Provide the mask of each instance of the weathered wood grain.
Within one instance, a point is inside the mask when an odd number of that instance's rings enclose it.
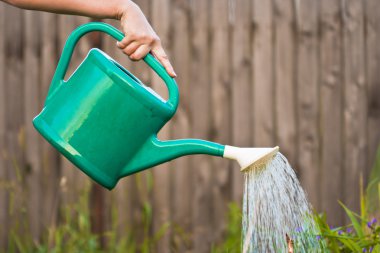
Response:
[[[41,236],[42,231],[41,224],[41,219],[37,219],[41,213],[43,205],[41,203],[43,191],[41,184],[42,177],[41,172],[41,165],[40,148],[41,140],[32,123],[33,118],[40,112],[40,67],[40,62],[41,40],[40,33],[41,35],[40,25],[41,23],[40,14],[30,11],[25,11],[23,23],[24,30],[24,37],[27,42],[24,46],[24,63],[23,67],[24,71],[23,81],[24,91],[24,113],[25,135],[25,161],[26,171],[25,175],[26,183],[27,215],[29,223],[29,227],[33,240],[38,241]]]
[[[379,45],[380,41],[380,2],[376,0],[366,0],[366,7],[365,19],[366,23],[366,71],[368,95],[368,156],[367,171],[364,175],[364,179],[368,181],[369,171],[372,167],[375,159],[377,149],[379,148],[380,142],[380,73],[379,69],[380,63],[380,49]]]
[[[210,7],[208,1],[198,0],[190,1],[191,21],[190,39],[191,45],[191,75],[189,81],[192,89],[188,95],[190,104],[190,120],[191,136],[196,138],[209,139],[210,135],[210,119],[211,115],[210,96],[210,81],[209,66],[210,62],[208,46],[209,40],[209,16]],[[209,252],[212,234],[212,211],[209,206],[211,199],[211,184],[213,176],[211,169],[211,162],[210,157],[199,155],[191,158],[193,194],[192,209],[193,211],[192,216],[194,252]]]
[[[71,205],[79,201],[80,192],[83,192],[85,186],[89,184],[90,180],[87,176],[63,156],[60,156],[59,167],[60,165],[60,192],[63,206]],[[88,18],[63,15],[57,17],[57,25],[59,33],[57,34],[58,38],[58,47],[55,51],[59,54],[55,57],[60,57],[62,50],[67,39],[71,32],[78,26],[90,21]],[[76,46],[65,77],[65,80],[67,80],[86,56],[91,46],[91,34],[82,38]]]
[[[367,161],[368,149],[367,134],[367,86],[365,70],[364,18],[363,1],[345,0],[343,5],[342,14],[344,26],[343,32],[344,76],[344,109],[343,113],[344,125],[343,135],[344,143],[344,155],[343,159],[344,165],[344,183],[344,202],[347,207],[359,213],[360,207],[360,178],[368,166]]]
[[[172,55],[179,55],[182,57],[171,57],[171,61],[178,76],[176,80],[178,84],[180,92],[180,104],[176,113],[172,120],[172,139],[189,138],[191,135],[190,116],[190,100],[188,94],[192,93],[192,86],[190,74],[191,59],[190,50],[190,35],[188,31],[190,26],[189,18],[190,18],[189,0],[176,1],[173,5],[172,16],[176,23],[171,23],[170,31],[176,36],[171,36],[172,40]],[[189,252],[191,244],[184,236],[185,233],[191,233],[192,215],[192,208],[193,186],[191,180],[193,172],[190,166],[190,157],[182,157],[171,162],[173,168],[170,187],[171,197],[172,223],[182,229],[184,233],[180,233],[174,230],[171,237],[172,245],[171,245],[175,252]]]
[[[153,233],[157,233],[162,227],[167,225],[171,218],[170,201],[170,172],[171,164],[167,163],[158,166],[153,169],[154,182],[152,195],[153,201],[153,213],[154,217],[153,222]],[[167,53],[169,53],[169,31],[171,12],[170,0],[157,0],[152,3],[152,10],[151,14],[153,27],[159,35],[162,42],[166,49]],[[152,77],[152,88],[165,99],[167,98],[167,89],[162,80],[155,73]],[[157,245],[156,251],[159,252],[165,251],[169,248],[170,242],[170,231],[166,231],[164,235],[160,240]],[[159,133],[159,138],[163,140],[169,139],[171,135],[170,134],[171,129],[170,125],[166,125]]]
[[[116,229],[118,234],[122,239],[126,234],[132,230],[136,230],[137,233],[141,233],[138,228],[139,222],[138,217],[133,216],[136,212],[132,211],[137,208],[136,207],[134,200],[139,197],[136,192],[137,192],[135,176],[130,176],[120,180],[115,188],[112,192],[113,206],[115,214],[116,221],[114,221],[116,225]],[[122,53],[116,46],[116,41],[111,37],[104,34],[102,36],[102,48],[104,52],[108,54],[115,60],[129,70],[131,70],[132,63],[127,56]],[[120,29],[120,21],[108,21],[106,22]]]
[[[8,238],[8,205],[7,182],[7,170],[6,165],[4,160],[5,148],[5,137],[7,132],[6,127],[6,120],[5,116],[6,112],[5,75],[5,36],[1,36],[0,37],[0,206],[3,208],[0,208],[0,224],[3,224],[0,228],[0,248],[5,249],[7,244]],[[0,34],[5,35],[5,13],[6,9],[4,3],[0,3]]]
[[[274,137],[275,94],[274,85],[274,54],[273,11],[273,5],[272,1],[253,0],[252,9],[253,34],[252,35],[252,57],[253,61],[252,68],[252,90],[253,134],[254,146],[275,146]]]
[[[211,35],[210,48],[211,96],[211,123],[212,131],[211,136],[213,141],[224,144],[231,144],[231,98],[232,82],[230,72],[231,49],[230,36],[228,0],[213,0],[211,3],[211,20],[210,27]],[[232,163],[228,160],[217,157],[212,159],[212,166],[211,170],[213,175],[212,194],[212,206],[208,207],[212,209],[213,224],[212,243],[215,244],[221,240],[226,228],[226,224],[220,221],[226,220],[227,216],[227,204],[230,200],[232,183],[230,177],[232,173]]]
[[[134,227],[140,233],[137,233],[137,239],[139,243],[142,243],[144,239],[144,231],[138,229],[144,226],[143,222],[144,218],[144,210],[147,206],[151,207],[152,199],[152,185],[154,182],[153,174],[152,170],[148,170],[133,176],[132,178],[134,187],[132,193],[132,200],[133,215],[132,220],[134,223]],[[146,63],[142,61],[133,62],[130,67],[131,72],[139,78],[142,82],[148,86],[152,86],[152,76],[156,74],[150,69]],[[153,8],[153,6],[149,0],[137,0],[136,2],[144,14],[148,19],[153,18],[151,11]],[[160,85],[162,89],[163,93],[159,93],[165,96],[166,92],[165,88],[162,87],[162,82],[157,80],[155,86]],[[148,232],[151,234],[155,232],[151,227]],[[154,212],[152,219],[155,219]],[[164,239],[170,240],[169,237]],[[170,210],[170,206],[166,207]]]
[[[288,160],[292,165],[296,160],[296,155],[295,151],[296,145],[296,115],[295,111],[296,105],[295,68],[295,40],[294,36],[295,32],[294,25],[295,20],[294,11],[294,2],[290,0],[274,0],[274,55],[275,77],[275,126],[276,142],[280,147],[283,154],[287,156]]]
[[[42,164],[41,171],[41,188],[45,190],[43,192],[41,217],[45,217],[42,220],[43,229],[57,224],[59,205],[59,189],[58,187],[60,183],[60,165],[58,153],[49,143],[40,136],[41,142],[41,160]],[[40,13],[42,21],[41,24],[41,59],[40,64],[41,68],[40,77],[41,84],[40,97],[42,98],[40,102],[40,108],[42,108],[47,93],[50,86],[50,83],[54,73],[58,58],[56,45],[57,35],[57,15],[46,13]]]
[[[343,176],[342,133],[343,124],[342,119],[342,102],[343,90],[342,77],[343,73],[342,66],[342,53],[341,49],[342,45],[341,30],[340,1],[325,0],[321,1],[320,14],[320,30],[321,34],[320,43],[320,104],[321,108],[320,117],[320,122],[321,140],[320,144],[321,152],[321,166],[320,197],[319,201],[320,205],[320,209],[326,212],[329,220],[333,225],[342,224],[343,220],[343,212],[337,201],[343,199]]]
[[[315,208],[319,208],[319,182],[320,178],[319,141],[319,77],[318,61],[319,59],[318,38],[318,1],[306,0],[304,1],[295,1],[296,6],[295,10],[297,35],[296,36],[297,53],[296,66],[296,104],[297,106],[296,113],[298,129],[297,134],[297,149],[296,166],[299,171],[299,175],[302,183],[309,197],[309,199]]]
[[[251,7],[251,2],[242,0],[238,0],[234,2],[231,13],[231,20],[233,29],[232,34],[232,52],[231,60],[232,64],[231,68],[232,80],[231,101],[232,107],[232,141],[233,145],[241,147],[248,147],[252,146],[252,114],[249,113],[252,107],[251,86],[251,67],[252,63],[251,54]],[[243,188],[243,176],[236,162],[234,162],[232,177],[232,196],[234,201],[240,202],[242,198]]]
[[[14,7],[7,6],[5,14],[5,58],[6,62],[5,69],[5,92],[6,110],[5,114],[6,128],[7,132],[6,137],[5,151],[6,155],[5,161],[8,172],[9,193],[9,207],[8,211],[9,219],[9,226],[8,231],[14,231],[16,234],[25,229],[25,221],[21,212],[20,212],[23,207],[24,198],[22,188],[24,180],[24,172],[25,172],[23,152],[24,146],[24,109],[23,62],[23,46],[21,40],[14,40],[15,34],[22,34],[22,12]]]

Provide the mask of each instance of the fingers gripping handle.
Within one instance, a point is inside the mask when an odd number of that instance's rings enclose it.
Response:
[[[105,23],[97,22],[92,22],[83,25],[74,30],[68,38],[65,45],[50,87],[48,94],[47,101],[53,95],[59,84],[63,83],[65,75],[75,47],[80,38],[86,34],[90,32],[96,31],[100,31],[108,34],[120,42],[124,38],[124,34],[120,31],[112,26]],[[144,60],[164,81],[168,89],[169,93],[169,98],[166,102],[172,109],[174,114],[177,108],[179,99],[179,94],[177,85],[174,79],[168,74],[163,66],[149,53],[145,56]]]

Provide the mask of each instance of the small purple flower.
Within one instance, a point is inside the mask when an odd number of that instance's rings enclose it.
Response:
[[[373,251],[373,246],[371,246],[369,250],[370,253]]]
[[[340,229],[338,232],[338,235],[342,235],[343,233],[342,229],[341,231]]]
[[[367,226],[370,228],[372,228],[372,227],[377,221],[376,217],[375,219],[374,217],[371,221],[367,222]]]
[[[303,231],[302,227],[298,227],[294,230],[297,232],[302,232]]]
[[[367,251],[366,248],[363,248],[362,252],[366,252]]]
[[[346,229],[347,234],[348,233],[352,233],[353,231],[354,230],[350,227]]]
[[[316,238],[317,240],[321,240],[321,235],[317,235]]]

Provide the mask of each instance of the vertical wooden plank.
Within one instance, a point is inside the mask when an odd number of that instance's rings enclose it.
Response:
[[[252,146],[252,139],[251,112],[251,75],[251,35],[251,1],[237,0],[230,6],[232,14],[231,18],[233,31],[232,32],[232,118],[232,139],[233,145],[241,147],[248,147]],[[243,176],[236,162],[235,162],[233,167],[232,176],[233,183],[232,190],[232,196],[234,201],[241,202],[243,190]]]
[[[42,210],[40,214],[43,218],[42,223],[43,228],[56,225],[57,219],[59,199],[58,188],[60,180],[60,175],[59,158],[58,154],[52,146],[45,140],[40,137],[41,142],[41,160],[42,164],[41,171],[41,188],[43,189],[41,206]],[[41,13],[41,26],[42,30],[41,37],[42,42],[41,47],[41,79],[40,77],[41,85],[40,97],[45,98],[50,85],[51,80],[57,65],[56,41],[57,31],[57,15],[46,13]],[[43,107],[44,99],[41,99],[40,109]]]
[[[60,156],[59,167],[60,165],[60,192],[63,206],[76,203],[79,199],[80,194],[84,189],[85,186],[89,184],[90,180],[87,176],[76,167],[72,163],[62,156]],[[58,47],[56,50],[57,53],[55,63],[61,55],[64,45],[68,37],[75,28],[80,25],[90,21],[89,18],[80,17],[64,15],[61,15],[57,17],[56,25],[59,32],[56,35],[58,42]],[[75,49],[67,72],[65,78],[69,78],[72,73],[86,56],[91,46],[89,36],[84,36],[79,42]],[[51,81],[52,75],[54,73],[54,69],[49,71],[49,81]]]
[[[144,239],[143,222],[144,218],[143,209],[145,204],[150,204],[150,197],[152,173],[151,169],[143,172],[130,176],[121,180],[113,192],[113,198],[117,201],[113,204],[116,209],[118,236],[123,237],[128,229],[128,233],[133,230],[138,245],[142,243]],[[146,85],[150,86],[151,82],[151,72],[148,67],[143,61],[133,62],[116,47],[115,40],[107,36],[104,41],[103,45],[107,54],[108,52],[112,57],[140,79]],[[135,2],[140,8],[149,20],[150,14],[150,5],[148,0],[139,0]],[[107,21],[111,24],[119,29],[121,29],[119,21]],[[109,196],[107,192],[104,195]],[[107,196],[105,200],[109,199]]]
[[[209,54],[208,46],[209,14],[210,7],[208,1],[198,0],[193,0],[190,5],[191,9],[191,31],[190,35],[191,39],[191,76],[190,83],[192,90],[190,96],[191,125],[192,137],[204,139],[209,139],[210,128],[210,101]],[[193,188],[193,194],[192,213],[194,252],[206,252],[210,251],[211,233],[212,233],[211,222],[212,221],[210,184],[213,176],[211,172],[210,157],[200,155],[191,158],[191,164],[193,176],[192,180]]]
[[[120,180],[116,187],[112,192],[112,198],[116,201],[112,205],[114,206],[117,220],[113,222],[115,222],[118,235],[121,238],[125,236],[127,232],[130,232],[132,228],[136,232],[140,230],[137,225],[140,219],[136,217],[135,218],[133,210],[136,209],[135,202],[131,201],[138,197],[136,192],[135,175],[132,175]],[[116,61],[129,70],[132,71],[131,68],[132,64],[128,57],[121,52],[116,46],[116,41],[109,36],[103,35],[102,38],[102,47],[104,51],[108,54]],[[120,21],[108,21],[108,23],[120,29]],[[140,229],[141,232],[141,226]]]
[[[274,146],[274,117],[275,113],[274,100],[275,102],[274,92],[273,45],[273,41],[274,37],[273,32],[273,10],[272,1],[267,1],[253,0],[253,13],[252,18],[254,25],[252,58],[253,58],[252,72],[253,76],[253,134],[254,146]]]
[[[153,199],[153,233],[157,232],[170,221],[170,170],[171,164],[166,163],[162,165],[158,166],[153,169],[154,182],[152,195]],[[152,2],[152,23],[154,28],[161,40],[167,53],[169,53],[169,49],[168,45],[169,41],[170,9],[170,0],[159,0]],[[167,98],[167,88],[163,85],[163,81],[156,75],[153,75],[152,80],[152,86],[163,98]],[[157,244],[156,252],[164,252],[169,250],[170,231],[168,231]],[[159,133],[159,138],[164,140],[170,138],[170,125],[166,125]]]
[[[212,38],[211,43],[210,57],[211,61],[210,67],[211,75],[211,114],[212,140],[220,143],[227,144],[231,144],[231,90],[232,88],[230,72],[231,47],[230,39],[228,0],[213,0],[211,3],[211,34]],[[232,163],[225,159],[213,158],[212,165],[213,185],[212,183],[213,221],[212,242],[215,244],[222,239],[223,234],[226,228],[227,212],[227,204],[229,203],[231,194],[231,187],[230,175],[232,167]]]
[[[364,178],[368,180],[368,170],[373,166],[377,150],[380,144],[380,78],[380,46],[380,2],[377,0],[367,0],[366,3],[366,55],[366,72],[368,87],[367,85],[368,93],[368,138],[369,144],[368,151],[368,168]]]
[[[308,0],[302,1],[295,1],[296,6],[297,42],[297,64],[296,68],[297,104],[298,131],[297,146],[297,166],[300,170],[300,178],[312,204],[316,209],[318,207],[320,179],[319,162],[319,111],[318,58],[318,1]]]
[[[7,62],[5,72],[5,77],[6,127],[6,165],[5,169],[8,170],[9,196],[8,232],[12,231],[22,236],[21,231],[26,230],[25,223],[24,214],[21,210],[23,209],[23,196],[24,165],[24,105],[23,66],[23,45],[21,40],[14,40],[15,34],[22,34],[22,24],[23,16],[22,11],[11,6],[7,6],[5,14],[5,58]]]
[[[6,165],[4,160],[5,148],[6,122],[5,114],[6,110],[5,80],[5,28],[5,3],[0,3],[0,63],[0,207],[0,224],[2,224],[0,227],[0,249],[6,249],[8,230],[8,199],[6,185],[7,176],[7,172]]]
[[[190,50],[189,19],[189,0],[174,1],[173,8],[173,19],[176,23],[172,25],[173,41],[173,47],[171,60],[176,72],[178,76],[176,79],[180,90],[180,104],[176,113],[172,120],[172,139],[190,138],[190,103],[189,96],[192,91],[192,86],[190,82]],[[173,166],[171,187],[172,197],[171,209],[173,225],[182,228],[186,234],[191,232],[192,212],[192,208],[191,204],[193,189],[190,178],[193,172],[190,166],[190,157],[183,157],[172,161]],[[177,233],[173,230],[172,237],[172,246],[176,252],[187,252],[190,248],[190,243],[185,240],[182,233]]]
[[[342,187],[343,180],[342,161],[342,105],[342,64],[341,55],[342,45],[341,34],[340,5],[339,0],[322,0],[320,3],[320,61],[319,65],[320,71],[320,122],[321,140],[320,144],[321,154],[321,166],[320,197],[319,202],[320,210],[325,211],[330,222],[335,225],[343,223],[343,212],[337,201],[343,200]]]
[[[132,201],[132,213],[133,229],[137,228],[139,232],[136,236],[139,243],[142,243],[144,239],[144,231],[140,228],[144,226],[144,208],[152,205],[152,180],[153,174],[152,170],[147,170],[133,176],[132,179],[132,195],[131,193]],[[152,77],[153,71],[142,60],[137,62],[133,62],[130,67],[130,69],[142,82],[148,86],[152,86]],[[136,0],[135,2],[140,8],[149,21],[153,20],[152,19],[151,11],[154,7],[149,0]],[[169,235],[168,233],[164,239],[169,243]],[[170,206],[168,204],[167,208],[170,210]],[[164,43],[169,41],[166,38]],[[161,81],[156,81],[156,85]],[[166,219],[170,220],[170,216]],[[160,87],[164,90],[166,88]]]
[[[42,211],[41,196],[43,193],[40,187],[41,174],[40,145],[40,138],[37,131],[33,128],[32,120],[39,112],[41,110],[39,101],[40,71],[39,67],[40,65],[40,14],[32,11],[25,11],[24,21],[23,25],[24,29],[24,37],[27,42],[24,46],[24,63],[23,67],[24,71],[24,78],[23,83],[25,90],[24,96],[25,100],[24,106],[25,133],[26,144],[25,149],[25,161],[27,170],[26,181],[27,185],[26,189],[27,201],[27,212],[30,230],[33,240],[38,241],[42,232],[40,215]]]
[[[275,40],[274,50],[275,66],[275,99],[276,141],[280,147],[283,154],[286,155],[291,164],[295,163],[296,131],[296,115],[295,111],[296,107],[296,91],[294,83],[295,83],[295,56],[294,23],[294,10],[293,1],[289,0],[275,0],[274,3],[275,22],[274,26]]]
[[[102,248],[106,242],[104,236],[102,236],[103,232],[109,229],[108,225],[110,224],[109,219],[109,209],[108,198],[105,196],[108,191],[96,183],[92,182],[91,179],[87,176],[64,157],[60,155],[61,179],[62,185],[61,183],[62,201],[62,205],[67,207],[77,202],[79,198],[85,191],[89,190],[89,202],[91,222],[91,231],[99,236],[99,242]],[[75,48],[65,79],[68,79],[78,66],[84,59],[92,46],[100,46],[100,37],[99,33],[93,33],[81,38]],[[72,31],[80,25],[91,21],[89,18],[73,16],[60,16],[58,19],[58,26],[61,32],[61,33],[57,35],[60,43],[60,52],[62,51],[65,41]]]
[[[344,117],[344,155],[343,159],[344,163],[344,195],[345,193],[344,203],[352,210],[359,211],[360,203],[360,190],[359,183],[362,172],[367,166],[367,144],[367,98],[366,94],[367,90],[365,76],[364,32],[363,1],[349,0],[344,0],[342,5],[344,30],[343,32],[344,50],[344,109],[343,113]]]

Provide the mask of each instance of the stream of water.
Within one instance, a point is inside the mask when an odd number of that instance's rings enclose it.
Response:
[[[311,207],[294,171],[289,164],[286,158],[280,153],[279,153],[265,165],[249,169],[244,173],[245,181],[245,185],[243,201],[242,248],[243,253],[283,252],[287,253],[292,252],[298,253],[309,252],[324,252],[324,246],[319,237],[320,232],[312,217]]]

